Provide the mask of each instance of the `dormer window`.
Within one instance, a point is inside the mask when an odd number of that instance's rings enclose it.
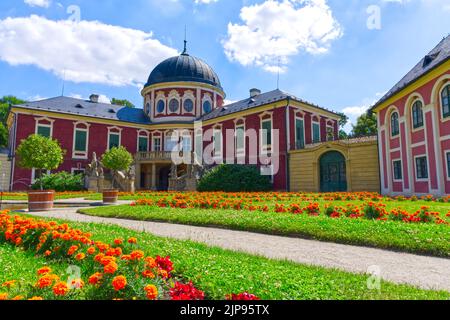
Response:
[[[77,104],[76,106],[75,104],[75,108],[79,109],[83,109],[84,108],[81,104]]]
[[[436,59],[440,52],[439,50],[439,52],[429,55],[425,56],[423,64],[423,68],[425,68],[429,65]]]

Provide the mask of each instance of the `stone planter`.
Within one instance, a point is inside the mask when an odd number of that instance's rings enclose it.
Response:
[[[117,203],[118,200],[119,190],[115,189],[111,189],[109,190],[103,190],[103,203],[106,204],[112,204]]]
[[[44,211],[48,211],[52,209],[53,209],[54,202],[55,192],[54,190],[46,190],[42,191],[38,190],[28,191],[28,207],[30,212]]]

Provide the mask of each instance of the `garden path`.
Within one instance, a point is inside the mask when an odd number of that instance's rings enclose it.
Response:
[[[381,278],[392,282],[409,284],[426,289],[445,290],[450,291],[450,259],[417,255],[372,248],[339,244],[294,238],[212,228],[151,222],[126,220],[88,216],[77,213],[78,208],[63,208],[51,212],[31,213],[36,216],[64,219],[72,221],[112,224],[139,231],[147,232],[159,236],[199,242],[209,245],[279,260],[289,260],[297,263],[338,269],[356,273],[379,274]],[[367,280],[372,283],[376,282],[371,278]]]

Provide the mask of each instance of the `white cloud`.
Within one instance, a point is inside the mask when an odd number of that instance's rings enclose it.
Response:
[[[153,34],[138,30],[109,25],[96,21],[82,21],[78,23],[66,20],[56,21],[33,15],[29,17],[17,18],[7,18],[0,21],[0,59],[14,66],[21,65],[33,65],[53,73],[62,79],[65,73],[65,79],[78,83],[82,82],[97,83],[118,86],[130,85],[141,86],[146,80],[149,73],[161,60],[177,54],[176,50],[165,45],[153,38]]]
[[[33,7],[39,7],[48,8],[50,6],[51,0],[24,0],[25,3]]]
[[[347,133],[349,133],[353,130],[352,125],[356,125],[357,121],[358,118],[369,110],[369,108],[375,104],[379,99],[385,95],[385,93],[376,93],[374,98],[367,98],[363,100],[360,106],[352,106],[342,109],[342,112],[348,116],[349,120],[344,129]]]
[[[194,0],[195,4],[208,4],[216,2],[218,2],[218,0]]]
[[[270,72],[278,72],[278,60],[280,60],[282,72],[291,57],[302,51],[312,54],[322,54],[328,51],[332,41],[340,38],[343,34],[341,26],[335,19],[330,8],[325,0],[285,0],[279,1],[267,0],[262,3],[241,8],[240,17],[244,24],[228,23],[228,37],[223,43],[226,55],[232,61],[236,61],[245,66],[258,66]]]

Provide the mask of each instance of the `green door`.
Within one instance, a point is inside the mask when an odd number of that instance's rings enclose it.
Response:
[[[346,164],[344,156],[340,153],[335,151],[331,151],[323,155],[320,160],[320,192],[343,192],[347,191]]]

